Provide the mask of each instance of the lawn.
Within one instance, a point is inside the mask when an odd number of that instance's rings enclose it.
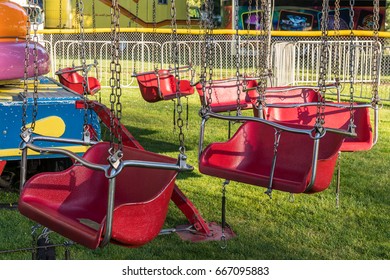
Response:
[[[290,194],[274,191],[272,200],[264,193],[265,189],[240,183],[232,182],[227,186],[227,222],[238,236],[228,241],[226,249],[221,249],[221,242],[191,243],[180,239],[176,234],[158,236],[154,241],[140,248],[130,249],[113,245],[92,251],[77,245],[71,246],[71,258],[83,260],[114,259],[191,259],[296,259],[300,260],[313,259],[390,259],[390,108],[384,106],[380,112],[379,142],[372,150],[365,152],[343,153],[341,158],[342,174],[341,182],[340,207],[335,206],[335,181],[326,191],[312,195],[296,195],[292,198]],[[172,114],[173,102],[169,101],[150,104],[142,100],[137,89],[123,89],[123,123],[145,149],[177,158],[179,144],[178,133],[173,130]],[[220,222],[221,204],[221,187],[223,180],[200,174],[197,167],[197,154],[200,120],[198,113],[200,105],[198,96],[194,95],[189,98],[189,129],[184,129],[188,163],[195,167],[194,172],[179,174],[177,182],[181,189],[196,206],[206,220]],[[34,224],[14,210],[0,210],[0,250],[5,250],[28,247],[31,245],[30,229]],[[207,125],[205,142],[222,141],[227,138],[227,123],[211,119]],[[186,219],[173,203],[171,203],[165,225],[168,228],[187,223]],[[0,254],[0,259],[31,259],[31,252],[19,252],[17,253]],[[17,194],[9,192],[0,192],[0,202],[8,202],[17,200]],[[65,240],[56,234],[50,234],[53,242],[62,242]],[[63,258],[64,250],[61,246],[57,251],[57,258]],[[104,91],[103,99],[106,103],[109,98],[109,91]]]

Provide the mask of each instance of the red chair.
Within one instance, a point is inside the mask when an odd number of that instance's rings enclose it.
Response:
[[[227,142],[210,144],[201,154],[199,164],[199,169],[201,173],[221,178],[268,188],[274,155],[274,139],[275,129],[267,124],[247,120]],[[312,171],[312,164],[314,140],[307,135],[283,131],[281,134],[273,180],[272,189],[293,193],[311,193],[323,191],[330,185],[339,150],[343,142],[345,136],[329,132],[320,140],[315,181],[313,185],[309,187]],[[305,128],[310,129],[311,127],[291,125],[293,127]]]
[[[237,81],[233,79],[227,80],[214,80],[211,86],[212,91],[211,94],[211,104],[208,104],[213,112],[217,113],[222,112],[229,112],[237,110],[237,92],[238,90],[237,85]],[[257,95],[256,89],[251,90],[247,92],[243,92],[243,86],[245,82],[245,88],[254,88],[257,86],[257,82],[254,80],[245,80],[247,81],[240,80],[239,89],[241,94],[240,101],[240,108],[243,110],[252,108],[252,98]],[[210,87],[208,84],[205,89],[206,93],[203,92],[203,87],[201,83],[196,84],[196,89],[200,97],[201,104],[205,105],[204,95],[206,94],[206,99],[210,98],[209,97],[209,91]]]
[[[84,93],[84,88],[83,83],[84,79],[83,76],[77,72],[81,70],[78,68],[74,68],[68,67],[70,68],[65,68],[60,70],[56,72],[56,74],[59,78],[60,83],[71,90],[81,95],[85,94]],[[101,89],[101,85],[99,81],[94,77],[88,77],[87,82],[87,94],[92,95],[96,93]]]
[[[20,197],[18,206],[21,213],[30,219],[88,248],[94,249],[99,246],[104,236],[108,194],[108,180],[102,171],[95,171],[80,165],[74,165],[63,172],[43,173],[36,175],[26,182]],[[116,178],[116,185],[111,242],[128,247],[135,247],[143,245],[154,239],[159,233],[164,223],[175,182],[177,171],[132,167],[125,167]],[[175,159],[134,148],[123,147],[123,160],[137,160],[170,163],[176,163]],[[91,147],[84,155],[84,159],[94,163],[107,164],[109,143],[103,142]]]
[[[144,100],[151,103],[156,102],[163,100],[171,100],[176,98],[176,93],[177,81],[175,77],[171,73],[169,70],[159,70],[156,72],[148,72],[144,73],[136,74],[136,78],[141,92],[141,94]],[[193,94],[194,90],[189,80],[180,80],[179,85],[179,91],[182,96],[188,96]]]

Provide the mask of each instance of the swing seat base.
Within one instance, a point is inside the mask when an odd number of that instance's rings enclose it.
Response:
[[[176,227],[176,232],[181,239],[186,241],[195,242],[193,243],[201,242],[216,241],[220,241],[222,236],[223,231],[226,241],[232,239],[236,237],[236,235],[232,229],[227,225],[222,231],[222,226],[215,222],[210,222],[206,224],[210,230],[210,234],[206,234],[198,231],[188,230],[188,225],[184,225]]]

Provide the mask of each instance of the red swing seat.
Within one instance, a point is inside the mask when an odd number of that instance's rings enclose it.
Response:
[[[206,147],[200,156],[199,169],[201,173],[208,175],[263,187],[268,187],[274,154],[274,139],[275,129],[269,125],[252,121],[246,121],[237,131],[231,139],[222,143],[213,143]],[[283,131],[280,138],[272,189],[293,193],[310,193],[319,192],[327,188],[330,184],[340,148],[345,136],[328,132],[320,141],[318,157],[316,178],[312,187],[308,189],[312,170],[312,157],[314,141],[307,135]],[[292,125],[290,126],[309,129],[311,127]]]
[[[361,151],[370,150],[373,145],[373,132],[370,120],[369,108],[365,107],[359,107],[353,109],[354,124],[356,125],[356,131],[357,137],[350,138],[346,138],[340,149],[341,152]],[[289,124],[293,124],[314,125],[316,121],[317,111],[317,106],[304,106],[306,107],[288,108],[277,108],[273,107],[267,108],[265,118],[271,121],[277,121]],[[350,123],[350,108],[340,108],[325,106],[325,127],[347,130]],[[348,107],[349,103],[343,102],[345,103],[338,103]]]
[[[237,81],[232,80],[214,80],[211,86],[212,89],[211,97],[212,101],[211,104],[204,104],[204,96],[203,87],[201,83],[196,84],[196,89],[200,97],[201,105],[209,105],[213,112],[217,113],[224,112],[229,112],[237,110]],[[240,101],[240,108],[243,110],[252,108],[251,97],[256,96],[257,94],[255,89],[245,92],[243,90],[243,86],[245,82],[246,88],[254,88],[257,86],[257,82],[254,80],[247,80],[243,81],[240,81],[239,89],[242,94]],[[208,99],[208,91],[210,86],[206,86],[206,96]]]
[[[65,68],[60,71],[56,73],[59,78],[60,83],[64,85],[64,86],[81,95],[83,95],[84,91],[83,84],[84,79],[83,76],[76,72],[78,71],[73,68],[69,67]],[[88,85],[87,94],[93,95],[98,92],[101,88],[100,82],[94,77],[88,77]]]
[[[157,73],[153,72],[148,72],[144,74],[137,74],[136,76],[137,80],[142,96],[144,100],[151,103],[163,100],[171,100],[176,98],[176,85],[177,87],[176,79],[169,70],[158,70]],[[189,80],[180,80],[179,85],[179,91],[182,96],[188,96],[193,94],[194,90]]]
[[[95,171],[80,165],[74,165],[68,169],[60,172],[37,174],[27,181],[20,197],[18,206],[21,213],[30,219],[82,245],[92,249],[97,248],[104,236],[108,191],[108,180],[102,171]],[[116,179],[116,187],[112,234],[111,242],[128,247],[136,247],[148,243],[158,235],[164,223],[175,182],[177,171],[129,167],[123,169]],[[124,160],[136,160],[175,163],[175,159],[134,148],[123,147]],[[83,155],[89,162],[107,164],[109,143],[102,142],[93,146]]]

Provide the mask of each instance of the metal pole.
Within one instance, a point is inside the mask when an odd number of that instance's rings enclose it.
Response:
[[[24,147],[22,151],[21,161],[20,176],[20,194],[22,191],[26,180],[27,168],[27,147]]]

